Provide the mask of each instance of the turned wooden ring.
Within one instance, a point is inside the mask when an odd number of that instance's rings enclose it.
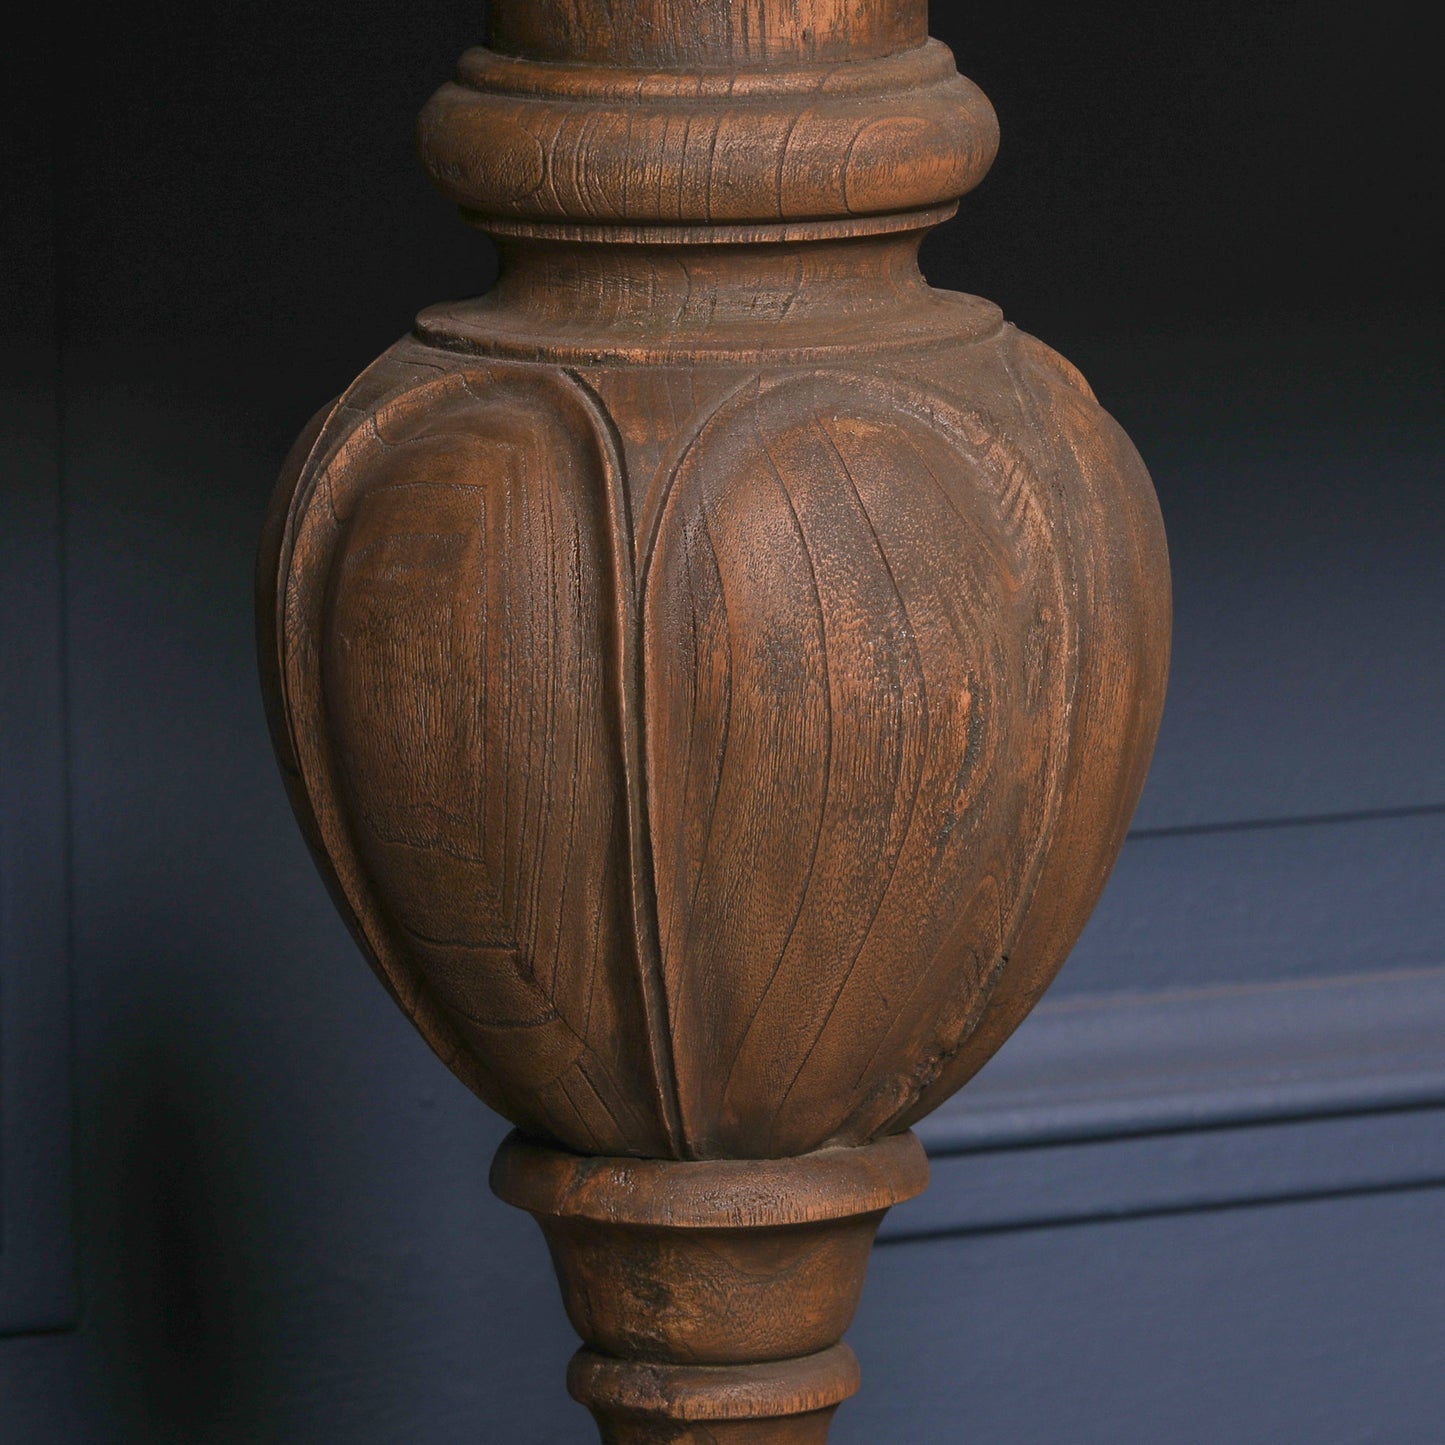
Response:
[[[475,49],[464,57],[457,82],[442,85],[421,114],[418,134],[422,157],[432,182],[474,220],[603,225],[751,225],[844,219],[922,211],[953,203],[983,180],[998,150],[998,122],[992,106],[977,86],[957,72],[947,46],[932,41],[900,55],[839,67],[733,77],[723,84],[645,71],[599,71],[540,65]]]
[[[830,1410],[859,1391],[861,1376],[856,1356],[849,1346],[840,1343],[806,1358],[731,1367],[668,1365],[619,1360],[584,1349],[575,1355],[568,1372],[568,1388],[573,1397],[598,1414],[655,1416],[665,1420],[706,1421],[773,1419]]]
[[[515,1130],[500,1148],[492,1167],[491,1188],[502,1200],[537,1216],[582,1219],[604,1224],[693,1230],[708,1229],[740,1230],[811,1224],[872,1214],[917,1196],[927,1187],[929,1172],[926,1154],[913,1132],[890,1136],[863,1147],[826,1149],[796,1157],[766,1160],[721,1159],[681,1161],[583,1156],[535,1142]]]

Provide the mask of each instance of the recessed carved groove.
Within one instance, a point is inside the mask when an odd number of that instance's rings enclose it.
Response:
[[[689,1149],[681,1121],[668,1001],[658,935],[646,777],[642,761],[644,717],[637,602],[637,544],[627,489],[623,443],[602,401],[581,376],[572,371],[571,380],[589,400],[597,430],[607,438],[612,465],[605,470],[615,594],[620,604],[615,648],[619,669],[617,693],[623,752],[623,784],[628,820],[630,899],[637,966],[662,1117],[671,1155],[687,1158]],[[595,973],[589,987],[595,992]]]

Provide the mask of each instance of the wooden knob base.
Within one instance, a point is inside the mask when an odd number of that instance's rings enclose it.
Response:
[[[859,1388],[858,1362],[841,1339],[856,1311],[876,1230],[887,1208],[919,1193],[927,1184],[927,1159],[913,1134],[896,1136],[859,1148],[825,1150],[788,1160],[670,1161],[583,1157],[511,1135],[493,1164],[492,1187],[502,1199],[533,1214],[546,1235],[570,1319],[585,1343],[568,1372],[571,1394],[593,1412],[606,1442],[734,1442],[738,1445],[799,1445],[824,1441],[833,1410]]]

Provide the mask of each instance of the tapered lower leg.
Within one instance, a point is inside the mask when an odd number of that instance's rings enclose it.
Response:
[[[533,1143],[514,1133],[500,1149],[491,1178],[498,1196],[536,1216],[548,1241],[570,1319],[585,1342],[569,1369],[570,1392],[594,1413],[606,1445],[822,1445],[835,1407],[859,1388],[858,1362],[841,1340],[855,1313],[875,1233],[887,1208],[920,1192],[927,1183],[927,1160],[913,1135],[895,1136],[861,1148],[831,1149],[789,1160],[688,1162],[587,1158]]]

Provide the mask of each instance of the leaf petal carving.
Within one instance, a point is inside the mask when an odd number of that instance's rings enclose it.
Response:
[[[625,763],[622,640],[633,605],[617,453],[604,419],[582,387],[561,374],[500,364],[446,369],[377,397],[374,376],[359,417],[317,447],[318,463],[293,503],[284,590],[284,693],[306,799],[348,911],[383,977],[449,1066],[512,1119],[587,1152],[667,1154],[666,1095],[643,1043],[650,1034],[640,974]]]
[[[661,947],[687,1142],[699,1154],[776,1155],[870,1137],[926,1084],[930,1067],[973,1028],[1003,967],[1057,797],[1072,667],[1063,569],[1029,470],[978,420],[904,380],[837,373],[757,382],[736,394],[705,424],[672,473],[643,587],[645,749]]]

